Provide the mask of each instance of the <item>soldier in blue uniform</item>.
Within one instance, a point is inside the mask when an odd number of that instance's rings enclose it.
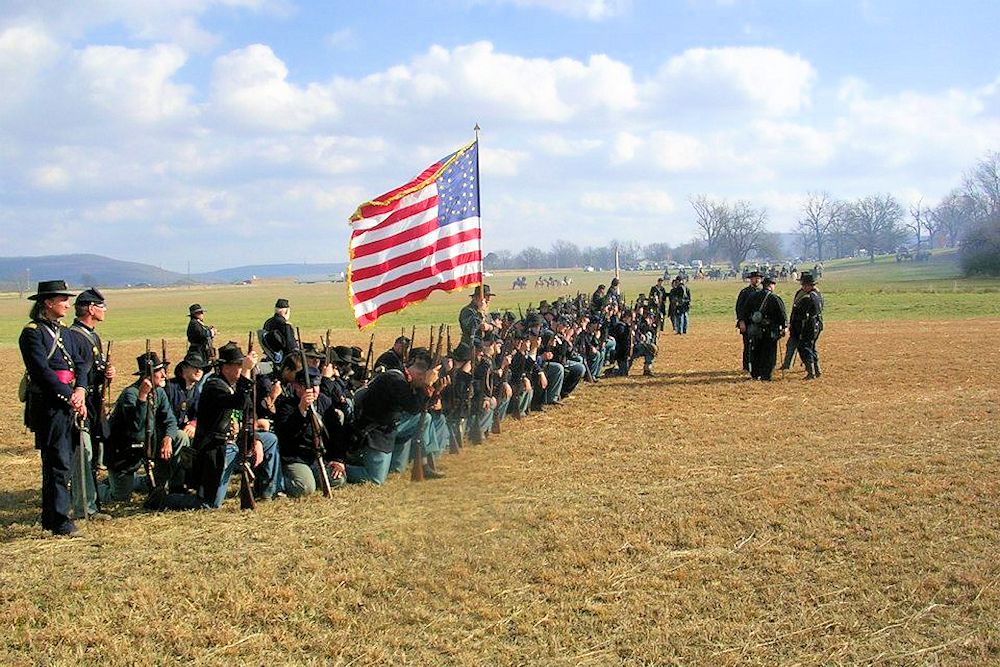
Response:
[[[89,288],[78,295],[74,304],[76,317],[69,329],[69,335],[76,339],[76,343],[84,355],[90,370],[86,377],[87,391],[85,428],[76,435],[81,441],[81,446],[74,449],[73,471],[80,478],[81,465],[77,457],[82,453],[84,457],[82,479],[76,480],[72,487],[73,508],[85,507],[90,518],[106,520],[112,517],[99,511],[95,477],[93,471],[93,465],[103,466],[103,452],[109,436],[109,425],[105,413],[105,407],[108,397],[104,395],[105,380],[114,380],[116,370],[106,360],[102,342],[94,327],[105,319],[107,308],[103,294],[97,288]]]
[[[19,338],[19,346],[26,369],[25,423],[34,432],[35,448],[40,451],[42,472],[42,527],[56,535],[74,535],[79,531],[70,518],[70,497],[69,486],[74,443],[72,437],[74,420],[85,420],[87,415],[86,398],[87,378],[90,370],[75,338],[68,336],[60,321],[69,311],[72,294],[64,280],[52,280],[39,282],[37,293],[28,298],[35,302],[30,312],[30,321],[23,329]]]

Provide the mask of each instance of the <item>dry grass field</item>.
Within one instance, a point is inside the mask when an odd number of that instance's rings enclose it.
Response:
[[[770,384],[750,382],[737,372],[739,339],[727,317],[694,318],[688,337],[667,336],[652,378],[610,379],[582,387],[566,405],[505,426],[505,433],[444,460],[447,478],[418,484],[396,478],[383,488],[351,487],[329,499],[281,500],[244,514],[231,502],[215,513],[149,514],[132,507],[113,507],[114,522],[86,525],[83,539],[48,538],[38,526],[38,460],[20,423],[14,391],[21,366],[14,346],[0,348],[0,664],[84,664],[742,665],[807,664],[1000,664],[1000,352],[996,318],[832,320],[820,341],[824,377],[803,383],[801,367]],[[131,360],[142,344],[120,340],[119,360]],[[399,330],[380,329],[379,347]]]

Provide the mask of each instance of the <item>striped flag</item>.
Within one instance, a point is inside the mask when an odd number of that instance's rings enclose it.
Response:
[[[360,205],[351,219],[352,232],[349,249],[348,291],[357,324],[361,328],[373,324],[379,317],[423,300],[434,290],[450,291],[482,283],[482,262],[478,172],[478,143],[474,141],[430,166],[413,180],[373,200]]]

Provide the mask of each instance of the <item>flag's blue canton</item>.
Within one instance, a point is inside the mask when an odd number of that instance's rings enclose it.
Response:
[[[478,143],[474,143],[461,157],[441,173],[437,181],[439,205],[438,218],[440,227],[457,221],[479,216],[479,198],[477,176]]]

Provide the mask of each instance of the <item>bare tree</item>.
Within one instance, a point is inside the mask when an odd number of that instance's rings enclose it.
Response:
[[[696,216],[696,224],[701,231],[701,236],[707,248],[708,259],[713,259],[720,249],[720,242],[726,223],[727,207],[724,201],[718,202],[710,199],[704,195],[699,195],[690,201]]]
[[[979,162],[973,170],[967,174],[964,180],[964,187],[965,193],[974,199],[977,222],[991,219],[1000,220],[1000,152],[993,152]]]
[[[929,208],[923,207],[923,200],[922,198],[915,203],[909,206],[910,222],[906,223],[907,228],[914,231],[916,236],[916,251],[919,253],[921,249],[922,231],[926,231],[933,226],[933,215]]]
[[[889,252],[896,246],[902,236],[901,223],[904,216],[904,210],[901,204],[890,194],[872,195],[859,199],[851,206],[850,221],[850,229],[857,242],[868,251],[870,262],[874,263],[876,253],[880,251]]]
[[[948,247],[955,247],[966,228],[970,226],[973,216],[972,209],[974,205],[968,196],[956,188],[945,196],[932,212],[934,223],[939,233],[944,235],[945,242]]]
[[[547,253],[536,247],[531,246],[522,250],[517,257],[517,263],[523,267],[531,269],[546,268],[549,262]]]
[[[658,262],[664,262],[670,259],[672,251],[673,250],[669,244],[660,242],[655,242],[645,246],[644,251],[645,258],[648,260]]]
[[[556,240],[552,245],[551,253],[553,261],[553,268],[570,268],[580,266],[581,262],[581,253],[579,247],[575,244],[571,242],[563,240]]]
[[[809,193],[802,209],[802,216],[798,221],[798,229],[811,248],[815,248],[815,255],[820,262],[824,260],[824,247],[830,226],[837,213],[836,208],[840,204],[825,192]]]
[[[722,203],[720,208],[725,211],[723,227],[719,235],[719,244],[725,251],[733,267],[738,268],[752,250],[756,248],[765,229],[767,218],[766,210],[762,208],[757,209],[744,199],[736,202],[730,207]]]

